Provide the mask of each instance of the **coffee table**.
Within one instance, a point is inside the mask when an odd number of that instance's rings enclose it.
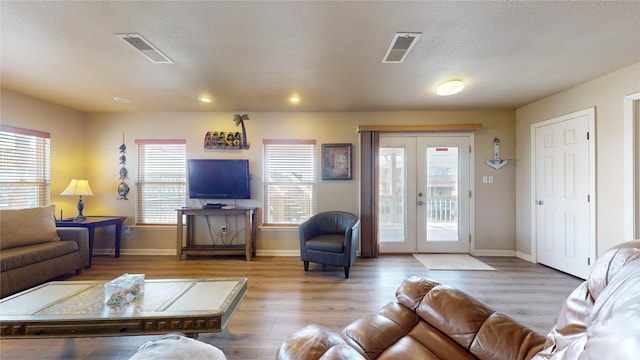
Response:
[[[194,337],[200,333],[219,332],[223,331],[247,293],[247,278],[210,278],[208,279],[179,279],[145,280],[144,295],[125,305],[106,305],[104,298],[104,281],[54,281],[33,288],[0,300],[0,337],[8,338],[111,336],[163,334],[171,332],[181,332]]]

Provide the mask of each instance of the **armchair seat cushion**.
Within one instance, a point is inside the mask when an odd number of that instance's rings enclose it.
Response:
[[[311,250],[327,252],[338,253],[344,253],[344,234],[329,234],[327,235],[321,235],[317,236],[306,242],[307,250]]]

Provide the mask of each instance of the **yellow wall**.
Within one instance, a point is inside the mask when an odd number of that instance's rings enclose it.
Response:
[[[493,186],[476,182],[476,228],[475,249],[482,251],[513,251],[515,247],[514,183],[515,169],[509,165],[498,172],[484,165],[484,160],[492,158],[493,137],[501,137],[503,155],[514,154],[514,113],[510,111],[435,111],[431,112],[406,112],[292,113],[252,112],[246,124],[250,150],[205,150],[202,144],[207,131],[237,131],[232,113],[117,113],[87,114],[87,136],[93,140],[86,150],[88,174],[96,196],[92,200],[98,203],[90,208],[96,214],[115,213],[128,216],[130,224],[134,216],[134,201],[116,201],[115,192],[119,167],[117,149],[124,133],[129,150],[127,167],[130,171],[131,200],[135,199],[135,157],[133,153],[135,139],[168,138],[183,138],[187,140],[187,158],[246,158],[250,160],[252,179],[252,200],[238,201],[238,205],[261,207],[262,192],[260,184],[262,180],[261,152],[263,139],[316,139],[319,155],[321,143],[354,143],[353,181],[320,181],[318,187],[318,210],[338,209],[358,213],[359,205],[359,172],[358,125],[395,124],[413,124],[482,123],[485,127],[476,133],[476,174],[494,175]],[[133,227],[130,235],[125,235],[122,249],[175,249],[175,230],[171,228],[149,228]],[[289,229],[262,229],[258,231],[257,249],[259,254],[298,253],[297,231]],[[187,205],[199,206],[199,203],[188,200]],[[258,210],[258,225],[261,214]]]
[[[85,114],[80,112],[8,91],[2,90],[1,96],[0,123],[9,125],[51,133],[51,202],[57,205],[56,217],[60,216],[60,209],[64,209],[64,217],[71,217],[77,215],[76,204],[78,199],[74,197],[57,195],[64,190],[72,178],[84,178],[88,175],[85,172],[85,123]]]
[[[530,255],[531,241],[531,125],[543,121],[588,108],[595,107],[596,117],[596,195],[597,199],[596,216],[596,236],[597,256],[614,245],[624,241],[623,233],[624,173],[623,165],[624,151],[624,126],[623,105],[624,97],[640,91],[640,62],[523,107],[516,110],[516,159],[517,163],[516,180],[516,210],[517,214],[516,231],[516,247],[519,252]]]
[[[484,161],[493,157],[493,137],[500,137],[502,157],[515,157],[514,125],[515,113],[507,110],[443,111],[310,113],[294,112],[279,113],[265,112],[249,112],[250,118],[246,125],[250,149],[241,151],[205,150],[202,144],[207,131],[237,131],[233,118],[234,113],[197,112],[130,113],[83,113],[3,90],[2,107],[2,119],[4,123],[52,132],[52,202],[66,214],[75,214],[75,200],[57,195],[66,185],[71,177],[87,177],[95,196],[84,198],[86,215],[122,215],[128,217],[126,224],[133,225],[135,208],[135,139],[183,138],[187,140],[187,158],[246,158],[250,160],[252,177],[252,200],[238,201],[238,205],[262,207],[261,172],[262,140],[281,138],[316,139],[320,156],[320,143],[352,143],[354,147],[353,181],[320,181],[318,187],[318,210],[338,209],[358,213],[359,205],[359,155],[357,126],[362,125],[392,125],[467,123],[483,123],[483,128],[475,132],[474,187],[475,214],[474,252],[480,254],[511,255],[515,253],[515,166],[511,164],[497,171],[485,165]],[[171,254],[175,252],[175,227],[133,227],[130,234],[123,235],[122,253]],[[257,242],[258,254],[296,254],[298,250],[297,229],[259,229]],[[127,148],[128,183],[131,188],[128,201],[116,200],[120,165],[118,148],[124,135]],[[103,229],[97,233],[96,252],[109,252],[113,250],[112,231]],[[494,175],[494,184],[482,184],[482,175]],[[187,205],[199,205],[188,200]]]

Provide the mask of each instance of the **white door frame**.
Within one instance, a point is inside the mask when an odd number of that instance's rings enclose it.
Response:
[[[596,137],[595,130],[595,108],[590,108],[568,114],[537,123],[531,125],[531,202],[530,206],[531,212],[531,255],[532,261],[537,263],[537,231],[536,206],[535,202],[536,198],[536,130],[541,127],[565,121],[575,117],[587,115],[589,119],[588,129],[590,136],[590,141],[588,142],[589,160],[589,187],[590,199],[589,222],[590,226],[589,233],[589,255],[592,265],[595,260],[596,254],[596,203],[597,199],[596,192],[596,176],[595,141]]]
[[[624,241],[628,241],[636,239],[636,233],[638,229],[635,228],[635,220],[637,215],[635,207],[635,200],[638,195],[636,192],[638,168],[638,160],[636,151],[640,145],[638,138],[639,130],[635,120],[640,118],[640,113],[637,113],[636,101],[640,101],[640,92],[629,95],[624,98],[624,160],[623,166],[624,170],[624,205],[623,209],[624,223]]]

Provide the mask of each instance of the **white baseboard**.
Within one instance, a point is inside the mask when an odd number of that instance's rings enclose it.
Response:
[[[176,249],[121,249],[121,255],[155,256],[176,256]],[[256,256],[300,256],[300,250],[256,250]],[[94,255],[101,255],[114,256],[114,249],[94,249]]]
[[[522,253],[522,252],[517,251],[516,253],[516,257],[529,262],[534,263],[536,262],[534,261],[531,255]]]
[[[300,256],[300,251],[298,250],[256,250],[256,256]]]
[[[133,255],[156,256],[165,256],[169,255],[172,256],[176,256],[176,249],[121,249],[120,255]],[[103,255],[114,256],[116,252],[112,249],[94,249],[93,252],[94,255]]]
[[[471,253],[472,255],[477,256],[517,257],[529,262],[533,262],[530,255],[525,254],[511,250],[489,250],[477,249]],[[121,255],[155,256],[176,256],[176,249],[121,249]],[[300,256],[299,250],[256,250],[256,256],[270,256],[274,257],[281,256]],[[101,255],[114,256],[114,249],[94,249],[94,255]]]
[[[516,252],[513,250],[498,250],[478,249],[474,249],[476,250],[472,251],[472,255],[477,256],[489,256],[508,257],[512,257],[516,256]]]

